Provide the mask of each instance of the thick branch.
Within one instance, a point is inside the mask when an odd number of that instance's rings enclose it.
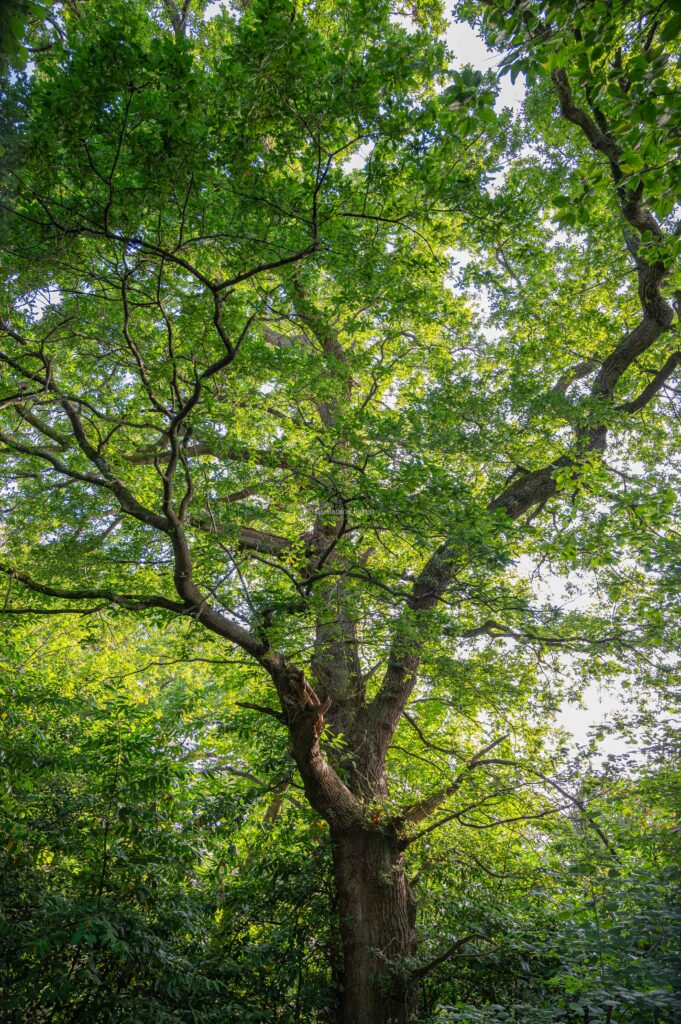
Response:
[[[652,380],[635,399],[618,406],[619,409],[628,413],[635,413],[646,407],[664,386],[681,362],[681,352],[674,352],[668,359],[663,366],[655,375]]]

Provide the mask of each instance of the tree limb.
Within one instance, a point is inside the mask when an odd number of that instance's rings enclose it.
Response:
[[[422,978],[439,966],[456,955],[463,946],[472,941],[490,941],[490,937],[480,933],[470,933],[458,940],[449,947],[440,955],[427,963],[416,968],[411,971],[411,977],[416,979]]]

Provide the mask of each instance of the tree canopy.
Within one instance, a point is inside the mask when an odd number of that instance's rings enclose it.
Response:
[[[674,677],[679,638],[678,446],[680,109],[678,104],[680,4],[459,2],[453,16],[475,26],[499,60],[490,72],[453,66],[443,35],[452,12],[436,3],[264,0],[230,3],[70,0],[17,6],[8,19],[0,165],[0,566],[3,578],[6,869],[3,874],[4,1005],[11,1021],[336,1021],[349,1024],[425,1021],[672,1024],[679,1009],[673,895],[679,860]],[[551,723],[559,707],[599,681],[629,697],[613,724],[646,749],[633,764],[568,753]],[[497,100],[506,73],[527,83],[522,112]]]

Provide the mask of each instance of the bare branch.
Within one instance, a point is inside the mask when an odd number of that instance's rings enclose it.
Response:
[[[437,957],[427,963],[412,970],[411,974],[412,978],[422,978],[439,966],[458,954],[459,950],[465,945],[473,941],[490,941],[490,937],[480,933],[470,933],[453,943],[450,947]]]
[[[469,772],[476,767],[489,763],[497,763],[484,761],[483,756],[495,748],[507,738],[509,734],[504,734],[494,740],[481,750],[464,766],[464,770],[454,779],[452,783],[426,798],[404,809],[396,816],[396,820],[401,823],[417,824],[428,817],[447,799],[458,791]]]

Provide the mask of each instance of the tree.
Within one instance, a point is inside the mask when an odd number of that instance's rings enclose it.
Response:
[[[251,729],[252,713],[233,708],[233,691],[214,677],[211,659],[164,656],[168,633],[146,627],[131,631],[129,621],[77,616],[28,619],[3,621],[0,691],[0,1013],[9,1024],[34,1020],[167,1023],[188,1020],[250,1022],[306,1020],[331,1001],[326,966],[330,942],[325,844],[310,857],[311,835],[321,831],[295,791],[282,784],[291,774],[276,727]]]
[[[525,123],[494,111],[494,76],[448,72],[438,5],[418,4],[407,27],[382,3],[239,3],[206,20],[200,4],[69,3],[33,30],[35,69],[13,77],[4,100],[2,386],[4,615],[89,615],[108,607],[157,622],[179,619],[196,642],[241,658],[242,708],[283,728],[308,801],[330,833],[343,955],[341,1022],[411,1022],[417,1013],[418,981],[479,935],[471,932],[424,962],[417,957],[415,903],[404,854],[449,820],[476,829],[557,813],[544,792],[513,814],[516,773],[537,771],[538,734],[523,723],[532,712],[556,705],[535,655],[568,653],[590,672],[655,671],[665,658],[671,602],[652,615],[646,601],[668,565],[675,496],[667,454],[675,434],[673,376],[679,365],[672,300],[679,243],[672,217],[679,179],[672,160],[680,126],[669,100],[677,83],[676,13],[629,4],[616,15],[604,4],[574,11],[567,3],[460,4],[530,83]],[[536,600],[515,567],[519,560],[578,568],[601,590],[603,606],[565,614]],[[394,754],[406,745],[440,757],[431,775]],[[460,249],[471,262],[453,278]],[[476,725],[464,732],[459,716],[470,712]],[[498,713],[482,713],[493,691]]]

